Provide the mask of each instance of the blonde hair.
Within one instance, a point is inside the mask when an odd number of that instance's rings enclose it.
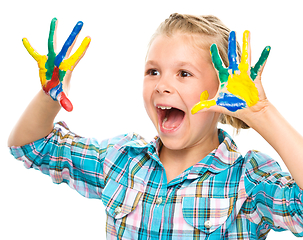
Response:
[[[170,15],[170,17],[160,24],[160,25],[152,37],[149,46],[157,36],[161,35],[165,35],[169,37],[176,33],[193,34],[199,34],[203,36],[207,36],[209,38],[201,38],[201,43],[200,44],[202,48],[209,50],[211,44],[215,43],[217,45],[221,58],[227,68],[229,64],[228,57],[228,41],[230,30],[224,25],[220,19],[212,15],[204,15],[198,16],[186,14],[181,14],[175,13]],[[241,128],[246,129],[250,127],[247,124],[240,120],[234,117],[228,116],[230,115],[220,114],[219,122],[224,124],[228,124],[232,126],[237,129],[237,133]],[[240,59],[241,55],[241,51],[239,43],[237,41],[237,53]]]

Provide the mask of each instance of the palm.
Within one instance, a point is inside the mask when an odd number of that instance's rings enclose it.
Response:
[[[262,87],[257,87],[258,83],[254,81],[257,77],[269,54],[270,50],[269,46],[265,47],[257,64],[253,67],[250,66],[250,54],[249,31],[245,31],[243,35],[243,51],[240,64],[237,63],[235,32],[231,31],[229,39],[228,57],[229,59],[229,67],[225,68],[219,55],[217,47],[214,43],[210,49],[213,63],[218,73],[221,85],[219,90],[215,98],[208,100],[208,92],[204,91],[201,95],[200,100],[192,109],[192,114],[194,114],[201,110],[217,105],[226,109],[230,112],[235,112],[241,109],[254,106],[258,103],[260,94],[258,90]]]
[[[32,57],[37,61],[39,69],[39,75],[42,88],[46,94],[50,95],[54,100],[58,101],[63,108],[68,111],[72,111],[73,105],[67,97],[63,90],[63,85],[62,83],[67,71],[72,71],[85,53],[88,47],[90,42],[90,38],[88,37],[85,38],[80,46],[74,54],[70,58],[66,59],[69,55],[75,42],[77,36],[81,30],[83,25],[81,21],[78,22],[59,53],[57,55],[55,52],[55,40],[57,20],[55,17],[51,22],[48,43],[48,55],[41,55],[34,50],[26,38],[23,39],[23,43],[25,47]]]

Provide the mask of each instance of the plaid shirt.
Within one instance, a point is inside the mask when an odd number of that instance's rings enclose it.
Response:
[[[278,231],[289,229],[297,236],[303,236],[302,199],[302,192],[288,173],[283,173],[276,162],[264,154],[254,151],[248,152],[245,157],[241,156],[234,142],[226,132],[219,130],[219,137],[220,145],[197,164],[189,168],[169,183],[167,182],[164,168],[159,159],[158,151],[161,147],[160,138],[156,138],[149,144],[137,134],[128,134],[105,140],[99,143],[94,139],[83,138],[69,131],[64,122],[56,124],[54,130],[46,137],[22,147],[12,147],[11,152],[16,158],[22,160],[27,168],[35,168],[50,176],[55,183],[66,183],[85,197],[101,199],[106,208],[107,218],[107,239],[265,239],[270,229]]]

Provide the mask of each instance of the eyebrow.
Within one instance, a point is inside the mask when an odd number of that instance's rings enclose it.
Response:
[[[181,68],[183,67],[187,67],[188,66],[194,69],[194,70],[199,72],[200,73],[201,73],[200,69],[196,67],[192,64],[187,62],[179,61],[181,62],[176,62],[174,65]]]
[[[180,67],[189,66],[195,68],[197,70],[198,70],[195,66],[190,63],[181,61],[177,62],[176,62],[172,65],[175,66]],[[150,65],[160,65],[156,62],[158,61],[151,60],[148,60],[145,64],[145,65],[149,64]]]
[[[174,65],[182,67],[185,66],[190,66],[195,68],[193,65],[187,62],[178,62]]]
[[[145,66],[146,65],[158,66],[160,64],[156,63],[158,62],[153,60],[149,60],[145,62]]]

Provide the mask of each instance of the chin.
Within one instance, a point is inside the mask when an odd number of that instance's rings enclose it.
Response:
[[[186,141],[184,136],[177,135],[173,134],[172,135],[162,134],[160,131],[159,136],[163,144],[167,149],[174,150],[181,150],[185,148],[186,148],[187,144],[187,141]]]

